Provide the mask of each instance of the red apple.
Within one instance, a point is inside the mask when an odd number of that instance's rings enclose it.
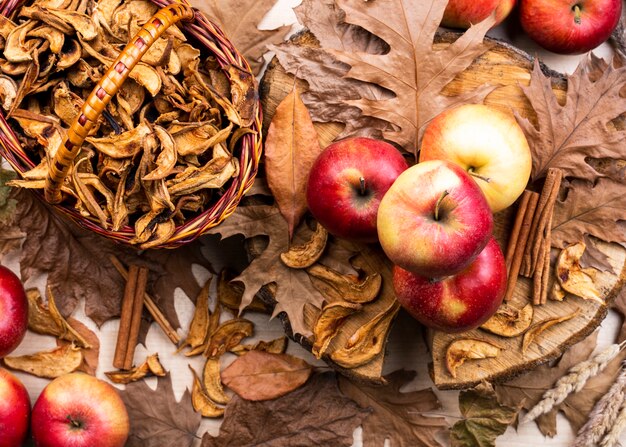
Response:
[[[318,156],[310,172],[307,187],[307,201],[309,209],[316,220],[332,234],[342,238],[365,242],[374,242],[378,239],[376,223],[379,203],[399,174],[408,168],[407,162],[396,148],[384,141],[368,138],[359,137],[341,140],[330,145]]]
[[[18,447],[22,445],[26,437],[29,425],[30,405],[30,399],[26,389],[18,378],[3,368],[0,368],[0,447]]]
[[[524,133],[512,114],[503,112],[495,108],[479,104],[468,104],[445,111],[434,118],[425,130],[420,151],[420,161],[439,159],[454,162],[470,173],[484,193],[491,208],[494,213],[504,209],[513,204],[526,188],[532,170],[532,161],[530,149]]]
[[[23,285],[19,278],[10,270],[4,266],[0,266],[0,358],[4,357],[14,350],[22,341],[26,332],[28,324],[28,303]]]
[[[504,257],[496,240],[492,238],[484,249],[468,267],[458,274],[437,280],[414,274],[396,266],[393,271],[393,283],[398,301],[413,317],[427,327],[447,332],[463,332],[480,326],[494,314],[500,305],[506,291],[506,269]]]
[[[492,14],[495,9],[496,19],[495,26],[501,23],[509,14],[516,4],[516,0],[449,0],[442,20],[441,25],[445,27],[467,29],[473,24],[476,24],[484,20]]]
[[[452,275],[464,269],[483,249],[491,237],[493,226],[493,217],[484,195],[474,180],[458,165],[446,161],[434,160],[417,164],[404,172],[399,176],[381,201],[378,214],[378,234],[383,250],[392,262],[409,271],[432,278]]]
[[[529,37],[543,47],[551,51],[562,54],[579,54],[592,50],[607,40],[618,23],[620,18],[622,6],[622,0],[521,0],[520,7],[520,20],[522,27]]]
[[[107,383],[85,373],[72,373],[57,378],[45,387],[33,407],[31,428],[36,447],[124,447],[129,433],[129,418],[125,405],[114,387]]]

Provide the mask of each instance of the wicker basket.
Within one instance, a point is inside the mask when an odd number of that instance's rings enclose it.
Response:
[[[130,42],[136,42],[143,31],[147,46],[139,53],[129,45],[112,65],[85,102],[82,113],[83,123],[86,114],[88,121],[95,122],[106,105],[101,103],[103,89],[107,91],[109,99],[115,94],[134,66],[152,43],[165,29],[159,30],[158,35],[154,36],[156,28],[165,28],[182,19],[181,28],[186,35],[192,37],[215,57],[222,68],[233,65],[252,75],[249,65],[219,28],[200,12],[192,9],[186,1],[174,2],[167,0],[150,0],[156,5],[162,8]],[[240,200],[253,184],[258,168],[262,147],[261,137],[262,115],[257,93],[257,106],[252,128],[255,132],[244,135],[239,141],[235,153],[239,160],[239,175],[232,179],[228,188],[211,208],[177,226],[172,236],[156,248],[175,248],[195,239],[217,225],[234,212]],[[104,228],[97,219],[84,217],[70,205],[57,203],[60,196],[58,190],[87,132],[81,132],[78,116],[50,167],[45,191],[34,192],[38,197],[51,203],[54,209],[86,229],[123,243],[129,243],[135,236],[134,227],[126,226],[117,231]],[[0,153],[19,175],[35,167],[36,163],[26,154],[16,136],[3,115],[0,111]],[[1,0],[0,13],[8,17],[21,6],[24,0]],[[119,71],[114,69],[121,59],[127,63],[126,77],[120,78]]]

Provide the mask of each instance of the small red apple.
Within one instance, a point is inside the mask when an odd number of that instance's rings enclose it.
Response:
[[[379,203],[399,174],[408,168],[407,163],[398,150],[390,144],[383,141],[369,138],[358,137],[344,139],[329,145],[317,158],[310,172],[307,187],[307,204],[314,218],[333,235],[346,239],[364,242],[374,242],[378,239],[376,223]]]
[[[33,407],[31,428],[36,447],[124,447],[129,433],[129,418],[125,405],[114,387],[107,383],[92,376],[82,373],[71,373],[57,378],[45,387]]]
[[[522,27],[529,37],[546,49],[561,54],[579,54],[592,50],[607,40],[618,23],[620,18],[622,6],[622,0],[521,0],[520,7],[520,20]]]
[[[30,399],[27,391],[24,386],[18,378],[3,368],[0,368],[0,447],[17,447],[22,446],[28,432],[30,409]]]
[[[395,264],[414,273],[433,278],[447,276],[460,272],[480,253],[490,239],[493,226],[493,216],[483,193],[472,177],[456,164],[438,159],[416,164],[401,174],[389,189],[380,204],[378,215],[378,234],[381,245],[388,258]]]
[[[445,10],[441,25],[445,27],[467,29],[472,25],[481,22],[491,15],[495,9],[496,19],[495,27],[501,23],[509,14],[516,4],[516,0],[449,0]]]
[[[458,274],[437,280],[430,279],[407,271],[395,265],[393,272],[393,283],[398,301],[414,318],[427,327],[447,332],[462,332],[478,327],[490,318],[498,309],[506,291],[506,278],[507,274],[504,257],[496,240],[492,238],[484,249],[468,267]]]
[[[0,358],[4,357],[14,350],[22,341],[26,332],[28,324],[28,303],[23,285],[19,278],[9,269],[0,265]]]

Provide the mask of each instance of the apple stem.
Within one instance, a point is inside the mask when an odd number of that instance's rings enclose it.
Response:
[[[580,25],[581,23],[581,9],[579,5],[578,4],[574,6],[574,10],[575,16],[574,20],[577,25]]]
[[[366,193],[366,186],[365,179],[364,177],[360,177],[359,181],[360,183],[360,195],[364,196]]]
[[[73,429],[78,429],[82,428],[82,424],[81,422],[74,419],[69,415],[66,418],[70,423]]]
[[[434,214],[434,217],[435,221],[439,221],[439,210],[443,199],[450,193],[446,190],[445,189],[438,199],[436,203]]]
[[[482,176],[476,173],[471,169],[467,171],[470,175],[478,179],[485,181],[486,183],[490,183],[490,178]]]

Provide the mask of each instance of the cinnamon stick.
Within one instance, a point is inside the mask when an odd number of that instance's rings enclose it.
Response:
[[[180,337],[160,309],[153,299],[149,294],[145,293],[143,298],[145,307],[158,325],[171,342],[177,345],[180,343]],[[114,255],[110,255],[110,260],[116,269],[124,279],[128,280],[128,272],[121,262]]]
[[[145,293],[148,277],[148,269],[144,267],[139,267],[138,269],[136,285],[134,292],[131,324],[128,338],[126,354],[124,359],[123,370],[128,370],[132,368],[134,355],[139,335],[141,323],[141,319],[143,308],[143,298]]]
[[[516,244],[513,249],[513,255],[508,273],[507,290],[504,299],[505,302],[510,300],[513,295],[518,278],[524,252],[530,232],[531,225],[539,199],[539,194],[535,192],[529,191],[529,198],[523,214],[519,228],[519,235],[515,238]]]
[[[543,281],[543,277],[545,270],[546,256],[545,258],[546,246],[545,247],[546,241],[544,237],[541,247],[542,256],[539,256],[536,261],[535,270],[533,274],[533,305],[541,305],[541,298]],[[549,258],[548,260],[548,270],[549,268]]]
[[[510,271],[516,247],[518,246],[520,232],[526,211],[531,197],[533,193],[529,190],[525,190],[520,199],[515,220],[508,243],[505,259],[506,263],[507,271]]]
[[[120,324],[118,332],[116,346],[114,355],[113,366],[118,369],[122,369],[128,348],[128,344],[133,310],[133,306],[138,274],[138,267],[131,264],[127,277],[122,304],[120,320]]]

